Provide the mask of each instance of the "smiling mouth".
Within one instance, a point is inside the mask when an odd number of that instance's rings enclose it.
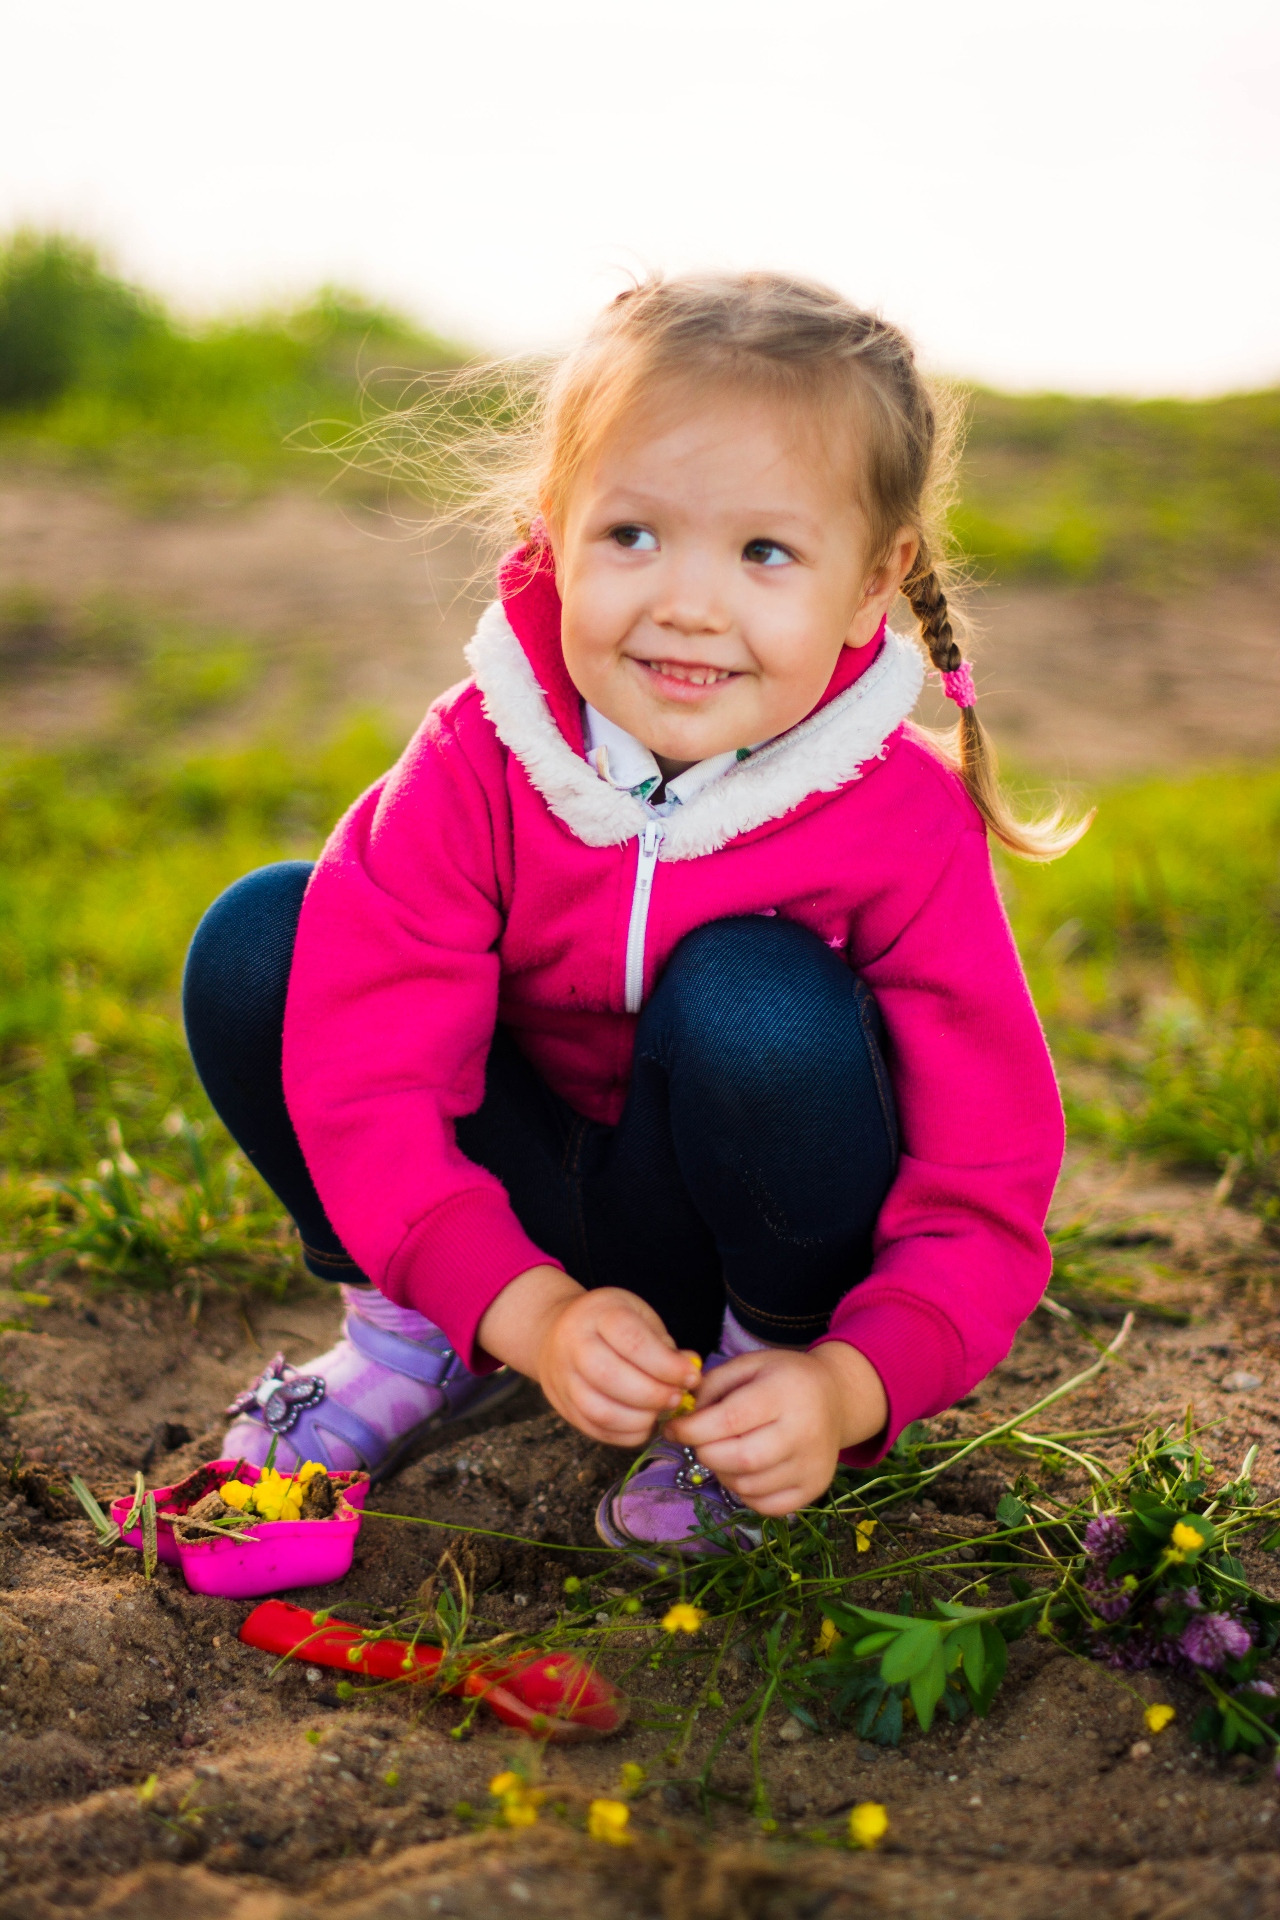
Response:
[[[638,665],[658,677],[673,679],[697,686],[706,686],[721,683],[737,676],[734,670],[718,668],[709,665],[681,663],[672,660],[637,660]]]

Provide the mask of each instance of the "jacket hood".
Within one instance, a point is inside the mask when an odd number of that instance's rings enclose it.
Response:
[[[581,697],[567,672],[561,646],[561,606],[549,547],[533,540],[507,556],[499,570],[500,600],[486,609],[466,653],[490,722],[554,813],[587,845],[617,845],[637,836],[651,816],[643,803],[603,782],[585,760]],[[804,720],[714,781],[664,821],[663,860],[697,857],[783,816],[812,795],[833,792],[859,777],[863,764],[882,755],[888,738],[907,719],[919,698],[925,668],[918,648],[883,625],[877,641],[862,649],[844,648],[821,700]]]

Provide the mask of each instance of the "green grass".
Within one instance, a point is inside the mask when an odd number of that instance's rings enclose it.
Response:
[[[383,372],[391,399],[415,373],[459,363],[461,349],[356,296],[329,288],[296,308],[188,327],[178,321],[153,297],[114,278],[91,250],[69,239],[20,233],[0,248],[0,453],[108,475],[142,508],[163,508],[198,500],[227,505],[286,475],[305,476],[306,463],[291,435],[311,446],[325,444],[328,423],[359,419],[362,381]]]
[[[293,1263],[276,1204],[231,1148],[195,1081],[181,1029],[177,999],[185,947],[203,909],[237,875],[274,859],[314,854],[341,808],[388,763],[395,749],[374,726],[355,724],[321,753],[307,754],[265,747],[166,765],[125,748],[8,759],[0,767],[0,1220],[26,1255],[62,1257],[87,1271],[154,1283],[236,1272],[277,1280]]]
[[[177,996],[185,947],[204,907],[235,877],[274,858],[313,855],[342,807],[390,761],[395,747],[373,725],[355,725],[320,753],[269,746],[170,761],[137,745],[11,759],[0,765],[0,1166],[7,1170],[0,1209],[24,1253],[151,1283],[237,1271],[275,1279],[291,1265],[277,1207],[231,1149],[195,1082],[180,1028]],[[1280,769],[1145,782],[1104,795],[1096,825],[1077,849],[1051,868],[1008,867],[1007,896],[1035,994],[1070,1082],[1076,1063],[1092,1067],[1101,1093],[1068,1103],[1075,1130],[1231,1177],[1239,1197],[1280,1218]]]
[[[981,574],[1073,584],[1116,582],[1145,591],[1170,592],[1257,565],[1280,549],[1280,389],[1199,401],[1080,398],[1057,395],[1018,396],[975,390],[958,508],[952,522],[955,538]]]
[[[1007,896],[1032,988],[1062,1060],[1102,1069],[1106,1092],[1093,1099],[1068,1099],[1070,1123],[1119,1147],[1151,1150],[1183,1164],[1220,1169],[1240,1195],[1250,1195],[1275,1219],[1280,1214],[1280,769],[1208,773],[1187,780],[1151,779],[1105,793],[1095,825],[1069,857],[1047,868],[1007,868]]]
[[[113,277],[90,250],[66,238],[20,234],[0,246],[0,454],[103,473],[142,507],[162,508],[199,500],[228,504],[284,475],[316,484],[344,471],[333,459],[307,459],[298,448],[332,445],[382,401],[394,406],[412,373],[460,364],[466,350],[354,295],[327,291],[289,312],[269,312],[198,327],[182,325],[153,297]],[[1014,396],[977,388],[952,532],[978,575],[1076,585],[1116,583],[1145,592],[1175,591],[1272,560],[1280,549],[1280,389],[1205,401],[1095,399],[1053,395]]]

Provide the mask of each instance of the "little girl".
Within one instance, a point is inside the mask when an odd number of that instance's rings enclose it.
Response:
[[[194,936],[184,991],[189,1043],[214,1107],[296,1220],[311,1271],[341,1281],[347,1316],[337,1346],[298,1369],[278,1357],[233,1405],[228,1454],[309,1458],[386,1475],[434,1428],[478,1411],[523,1374],[584,1434],[646,1455],[601,1501],[598,1530],[613,1545],[721,1552],[706,1525],[751,1539],[755,1515],[783,1515],[823,1495],[839,1462],[873,1463],[906,1423],[951,1405],[1003,1358],[1050,1272],[1043,1225],[1062,1150],[1056,1081],[992,877],[987,832],[1018,853],[1047,858],[1075,838],[1057,822],[1018,825],[1000,794],[948,616],[930,511],[948,460],[932,402],[901,332],[817,285],[752,274],[647,284],[618,298],[548,384],[528,450],[517,442],[523,533],[467,653],[473,676],[437,700],[397,765],[339,823],[315,867],[289,862],[248,875],[214,903]],[[885,624],[901,591],[960,717],[957,743],[943,746],[908,725],[924,679],[920,650]]]

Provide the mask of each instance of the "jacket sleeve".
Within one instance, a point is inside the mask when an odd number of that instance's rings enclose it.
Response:
[[[1044,1225],[1064,1147],[1063,1114],[1051,1062],[995,883],[985,834],[975,818],[959,835],[955,848],[922,905],[885,951],[861,970],[882,1011],[902,1135],[899,1167],[877,1224],[872,1272],[839,1303],[826,1336],[856,1346],[877,1368],[889,1399],[890,1419],[883,1435],[843,1456],[850,1465],[866,1465],[880,1457],[904,1426],[953,1404],[1006,1356],[1018,1327],[1040,1299],[1052,1268]]]
[[[476,1329],[489,1303],[519,1273],[552,1259],[525,1235],[498,1180],[458,1151],[453,1122],[479,1107],[496,1018],[503,911],[494,824],[484,790],[447,717],[433,710],[395,769],[356,803],[331,836],[308,885],[298,929],[286,1010],[283,1065],[287,1106],[326,1213],[353,1260],[384,1294],[433,1318],[470,1367],[485,1372],[495,1364],[476,1349]]]

